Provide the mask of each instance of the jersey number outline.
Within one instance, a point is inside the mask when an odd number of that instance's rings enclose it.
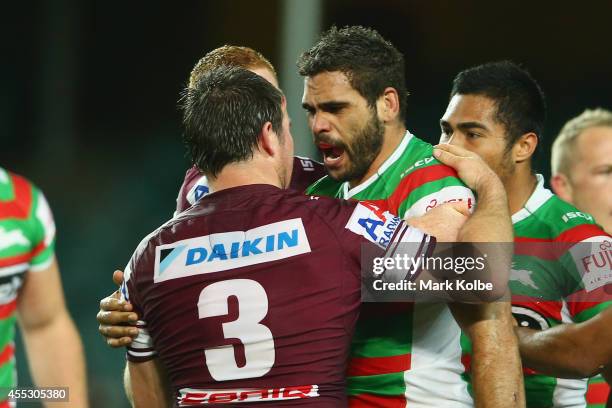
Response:
[[[234,353],[234,346],[230,344],[204,349],[206,365],[212,378],[217,381],[224,381],[240,379],[261,377],[270,371],[275,361],[275,352],[273,335],[267,326],[260,323],[266,316],[268,312],[268,299],[266,291],[258,282],[248,279],[233,279],[213,283],[204,288],[200,293],[198,304],[199,319],[210,317],[223,316],[229,314],[228,297],[235,296],[238,300],[238,319],[228,322],[222,323],[223,334],[225,339],[236,338],[243,344],[246,363],[241,367],[237,364]]]

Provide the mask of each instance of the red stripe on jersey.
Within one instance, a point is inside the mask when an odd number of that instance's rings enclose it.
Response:
[[[0,354],[0,365],[4,364],[5,363],[11,359],[14,355],[14,346],[11,342],[5,346],[5,347]]]
[[[566,299],[570,316],[575,316],[586,310],[608,301],[612,301],[612,284],[607,284],[595,289],[595,290],[589,292],[583,289],[570,295]]]
[[[6,400],[1,402],[0,403],[0,408],[10,408],[10,404],[9,404],[8,400]]]
[[[36,256],[46,249],[48,247],[43,239],[36,247],[34,247],[30,253],[30,255],[32,258]]]
[[[384,357],[354,357],[350,359],[347,371],[347,376],[365,376],[374,375],[395,373],[409,370],[411,362],[411,354],[403,354],[403,355]]]
[[[0,258],[0,267],[6,267],[28,262],[34,257],[40,253],[48,247],[43,240],[31,251],[27,253],[5,258]]]
[[[517,306],[522,307],[536,311],[544,317],[554,319],[559,321],[562,319],[561,314],[562,307],[563,305],[561,301],[537,301],[533,298],[527,296],[517,295],[512,295],[512,306]]]
[[[521,256],[531,256],[550,261],[556,261],[572,247],[574,243],[557,242],[551,241],[546,242],[540,241],[529,242],[524,240],[520,237],[515,238],[514,254]]]
[[[586,400],[588,404],[606,404],[610,391],[610,387],[606,382],[599,383],[589,383],[586,395]]]
[[[518,243],[519,242],[531,243],[538,242],[555,242],[576,243],[595,236],[610,236],[598,226],[594,224],[582,224],[567,230],[554,238],[539,238],[523,237],[517,236],[514,241]]]
[[[570,229],[566,231],[559,235],[555,240],[558,242],[566,242],[573,243],[580,242],[586,239],[597,236],[610,236],[597,225],[593,224],[583,224]]]
[[[471,354],[465,353],[463,353],[461,357],[461,362],[464,367],[466,373],[471,371]]]
[[[29,253],[17,255],[12,257],[0,258],[0,267],[4,267],[16,265],[21,263],[25,263],[29,262],[32,257],[32,253],[30,251]]]
[[[32,202],[32,192],[28,181],[20,176],[10,173],[11,180],[13,185],[14,193],[14,199],[10,201],[0,201],[0,218],[11,218],[24,219],[28,217]]]
[[[402,408],[406,407],[406,400],[404,396],[389,396],[366,394],[360,394],[362,395],[349,396],[348,401],[348,408]]]
[[[8,317],[15,311],[16,307],[16,299],[15,299],[10,302],[6,304],[0,306],[0,319],[4,319]]]
[[[426,183],[444,178],[449,176],[458,177],[457,172],[452,168],[442,164],[437,164],[416,170],[403,178],[388,199],[390,211],[396,215],[402,203],[409,195],[415,189]]]

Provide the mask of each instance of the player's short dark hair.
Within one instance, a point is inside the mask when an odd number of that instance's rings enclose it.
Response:
[[[526,133],[533,132],[541,139],[546,117],[546,105],[544,95],[539,85],[527,70],[510,61],[499,61],[484,64],[464,70],[455,77],[451,93],[451,98],[457,94],[466,95],[481,95],[492,99],[496,105],[495,119],[505,126],[507,136],[507,147],[513,146],[520,136]]]
[[[182,97],[181,106],[183,111],[184,139],[193,163],[204,173],[215,177],[228,164],[251,159],[257,146],[260,133],[266,122],[271,122],[273,130],[281,137],[283,116],[282,107],[282,93],[270,83],[255,73],[239,67],[221,66],[204,73],[194,85],[187,87]]]
[[[345,74],[350,82],[351,86],[365,98],[370,106],[374,106],[376,101],[383,93],[385,87],[393,87],[399,93],[400,107],[400,118],[405,120],[405,110],[407,94],[405,80],[405,65],[403,55],[388,41],[383,38],[376,30],[359,26],[349,26],[339,29],[334,26],[327,31],[323,33],[319,41],[311,48],[300,56],[297,63],[299,74],[303,76],[314,76],[323,72],[339,71]]]

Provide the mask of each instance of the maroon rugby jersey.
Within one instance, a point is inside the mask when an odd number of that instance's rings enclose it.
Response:
[[[206,177],[194,166],[187,170],[182,184],[177,197],[177,206],[175,214],[178,214],[188,208],[205,195],[209,193],[208,183]],[[289,188],[303,193],[310,185],[327,174],[323,164],[308,158],[298,156],[294,156],[293,170],[291,181]]]
[[[265,406],[286,406],[339,407],[346,406],[344,374],[349,346],[360,304],[361,283],[360,260],[362,244],[374,246],[375,241],[382,256],[387,245],[396,242],[422,242],[420,250],[429,251],[435,241],[417,230],[409,227],[402,221],[370,204],[311,197],[269,185],[250,185],[223,190],[210,194],[145,238],[134,254],[126,270],[123,293],[143,320],[139,322],[140,334],[128,349],[127,359],[136,362],[158,357],[166,367],[178,406],[221,404],[241,402],[266,402]]]

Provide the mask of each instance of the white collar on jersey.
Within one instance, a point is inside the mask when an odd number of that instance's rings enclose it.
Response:
[[[6,184],[9,182],[9,178],[7,173],[4,169],[0,168],[0,183]]]
[[[377,180],[380,175],[382,174],[401,157],[413,136],[407,129],[406,132],[401,142],[391,155],[380,167],[377,172],[362,183],[350,189],[348,181],[342,184],[342,193],[344,199],[348,199],[364,190]]]
[[[552,192],[544,187],[544,177],[540,174],[536,174],[537,182],[536,188],[532,194],[523,207],[519,211],[512,215],[512,223],[515,224],[520,221],[526,218],[533,213],[539,208],[554,195]]]

